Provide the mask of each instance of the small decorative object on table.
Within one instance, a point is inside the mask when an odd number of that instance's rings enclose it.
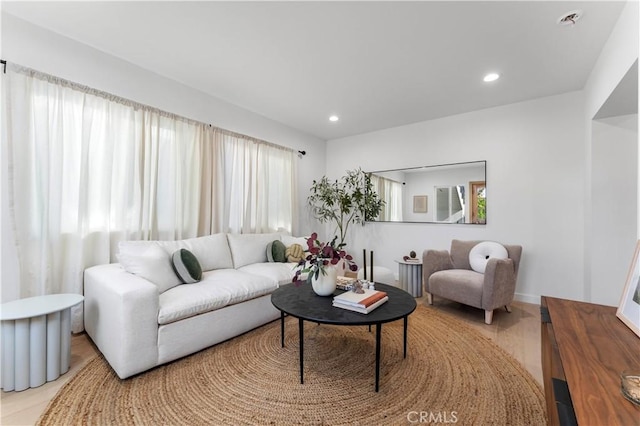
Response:
[[[352,291],[355,293],[359,294],[363,294],[364,293],[363,284],[361,280],[358,280],[354,282],[352,286]]]
[[[415,251],[411,251],[409,255],[410,256],[403,256],[403,260],[406,262],[415,262],[417,263],[421,261],[416,257],[416,253]]]
[[[367,270],[366,253],[366,249],[363,249],[363,264],[364,280],[366,281],[368,277],[367,276]],[[373,282],[374,278],[373,276],[374,272],[373,257],[373,251],[371,251],[370,254],[370,270],[369,279]]]
[[[633,403],[640,406],[640,370],[636,371],[626,370],[621,373],[621,391],[624,397]]]
[[[338,276],[337,278],[337,282],[336,287],[339,289],[347,291],[352,290],[354,285],[357,280],[356,278],[347,277],[343,276]]]

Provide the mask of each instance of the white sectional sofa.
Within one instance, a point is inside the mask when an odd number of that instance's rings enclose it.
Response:
[[[270,303],[270,294],[281,284],[291,282],[294,272],[295,263],[268,262],[266,253],[268,244],[279,239],[287,246],[297,243],[306,248],[305,239],[274,233],[270,234],[220,234],[178,241],[129,241],[120,243],[119,263],[95,266],[84,270],[84,310],[86,331],[120,378],[126,378],[154,367],[180,358],[243,333],[278,318],[280,313]],[[171,266],[171,254],[182,247],[188,250],[198,259],[203,272],[201,281],[191,284],[174,285],[177,278]]]

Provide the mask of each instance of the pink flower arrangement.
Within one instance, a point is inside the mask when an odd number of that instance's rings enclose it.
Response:
[[[336,245],[337,237],[336,235],[330,243],[323,243],[318,240],[317,233],[313,232],[307,240],[307,251],[309,254],[303,259],[299,263],[293,279],[294,283],[300,282],[300,276],[304,273],[308,273],[307,281],[311,281],[311,277],[318,279],[320,273],[326,274],[324,268],[327,266],[335,266],[343,259],[351,271],[357,271],[358,268],[351,255],[347,254],[343,247],[347,244],[343,243]]]

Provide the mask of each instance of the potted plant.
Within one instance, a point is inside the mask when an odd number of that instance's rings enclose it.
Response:
[[[298,263],[293,280],[294,284],[299,282],[302,274],[308,274],[306,279],[312,286],[315,293],[322,296],[332,295],[336,288],[337,272],[336,265],[343,260],[351,271],[356,271],[357,267],[351,255],[347,254],[343,249],[345,243],[336,244],[337,236],[334,237],[331,242],[327,243],[319,242],[317,233],[313,232],[307,240],[307,251],[309,254]]]
[[[378,216],[384,204],[373,188],[370,176],[359,168],[347,172],[343,177],[331,182],[325,175],[318,181],[314,180],[310,190],[310,194],[307,201],[313,215],[320,223],[334,222],[336,226],[334,234],[339,236],[339,247],[343,247],[350,223],[363,223],[366,218],[374,218]]]

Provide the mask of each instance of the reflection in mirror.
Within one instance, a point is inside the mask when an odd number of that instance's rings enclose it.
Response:
[[[457,223],[464,223],[465,204],[464,201],[464,186],[460,185],[453,186],[435,187],[436,199],[436,222]]]
[[[385,203],[377,218],[367,218],[368,221],[451,223],[486,224],[486,161],[471,162],[390,170],[369,172],[373,188]]]

